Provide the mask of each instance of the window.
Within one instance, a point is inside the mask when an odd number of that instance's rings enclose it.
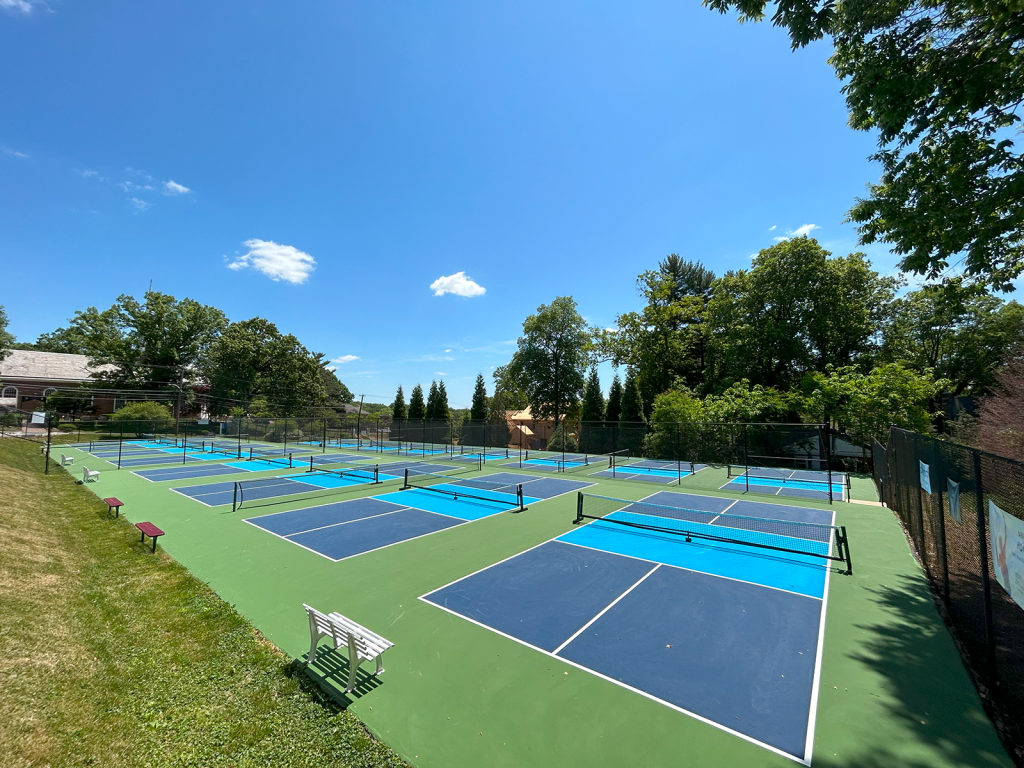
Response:
[[[18,391],[16,387],[10,386],[4,388],[0,397],[7,398],[18,398]]]
[[[53,394],[57,392],[56,388],[48,387],[43,392],[43,397],[46,398]]]

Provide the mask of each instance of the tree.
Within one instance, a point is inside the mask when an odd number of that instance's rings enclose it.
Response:
[[[640,393],[636,378],[631,372],[627,372],[626,380],[622,396],[622,408],[619,420],[621,422],[645,422],[642,402]]]
[[[486,420],[488,412],[486,387],[484,378],[482,374],[477,374],[469,416],[472,421],[482,422]]]
[[[859,224],[862,243],[886,242],[901,256],[900,269],[934,278],[962,262],[963,270],[1005,291],[1024,266],[1024,148],[1012,135],[1020,130],[1020,106],[1024,98],[1024,69],[1020,55],[1020,4],[977,0],[894,0],[885,3],[788,0],[777,4],[772,23],[788,28],[794,49],[829,34],[836,53],[829,60],[843,84],[851,127],[878,132],[879,151],[871,158],[882,163],[882,181],[870,186],[870,197],[856,201],[849,217]],[[769,0],[705,0],[706,5],[722,12],[736,7],[742,20],[762,20]]]
[[[604,422],[605,418],[605,403],[596,366],[592,367],[585,385],[581,415],[579,447],[587,453],[606,453],[611,450],[612,437]]]
[[[424,419],[426,414],[426,409],[424,401],[422,386],[416,384],[411,392],[408,411],[408,418],[417,420]]]
[[[95,308],[90,308],[84,313],[77,314],[88,315],[88,321],[83,317],[79,323],[72,322],[67,328],[60,328],[50,333],[41,334],[32,348],[40,351],[86,355],[91,352],[85,327],[100,328],[104,327],[106,320],[100,318]]]
[[[932,431],[932,421],[938,415],[929,408],[946,382],[934,380],[930,373],[920,374],[897,364],[888,364],[874,368],[866,375],[851,367],[829,369],[826,373],[814,372],[805,377],[802,387],[805,399],[802,407],[812,420],[818,421],[825,415],[841,431],[845,432],[858,445],[868,445],[872,437],[882,442],[886,441],[891,425],[921,433]]]
[[[109,419],[114,422],[125,432],[134,433],[138,438],[148,433],[158,433],[165,432],[173,426],[173,420],[170,410],[165,406],[159,403],[148,401],[140,401],[127,404],[113,413]]]
[[[0,362],[7,357],[11,346],[15,340],[13,336],[7,331],[8,319],[4,307],[0,304]]]
[[[393,420],[407,419],[407,409],[405,401],[403,389],[401,385],[399,385],[397,390],[395,399],[391,407]]]
[[[688,386],[696,388],[704,385],[707,362],[707,335],[704,322],[705,307],[715,279],[714,274],[698,262],[686,261],[672,253],[660,263],[658,269],[646,271],[637,278],[638,291],[647,302],[642,312],[630,312],[617,316],[617,331],[601,333],[601,349],[616,366],[625,365],[636,375],[643,400],[650,406],[657,395],[673,386],[680,379]]]
[[[592,367],[585,385],[581,418],[582,422],[602,422],[605,418],[605,405],[598,372],[596,367]]]
[[[938,379],[948,380],[951,396],[977,396],[990,390],[996,384],[996,373],[1024,339],[1024,307],[1014,301],[1006,303],[976,286],[965,286],[959,279],[939,285],[928,285],[896,301],[892,321],[885,332],[883,354],[886,362],[898,362],[921,373],[931,370]]]
[[[211,347],[204,364],[213,411],[226,412],[236,404],[254,416],[284,416],[305,415],[312,409],[324,406],[327,396],[321,376],[321,357],[311,353],[292,335],[282,335],[274,324],[261,317],[229,325]]]
[[[431,420],[439,418],[438,413],[438,399],[439,395],[436,381],[432,381],[426,401],[425,412],[424,418]]]
[[[554,420],[556,424],[579,402],[584,384],[584,373],[590,360],[591,336],[585,322],[578,312],[576,302],[570,297],[558,297],[549,305],[542,305],[523,322],[523,335],[518,340],[518,348],[509,365],[514,375],[523,381],[534,417]]]
[[[93,399],[90,389],[84,386],[59,390],[44,398],[44,408],[47,412],[66,415],[74,415],[93,411]]]
[[[784,389],[791,387],[806,371],[824,371],[828,365],[843,366],[866,362],[878,350],[880,328],[890,312],[897,279],[878,276],[862,253],[833,259],[815,240],[806,236],[787,240],[758,252],[751,269],[730,273],[718,280],[707,308],[707,325],[711,341],[712,377],[716,389],[721,390],[745,377],[755,384]]]
[[[324,387],[326,404],[342,411],[345,404],[353,402],[354,396],[350,390],[337,377],[335,372],[327,368],[328,362],[322,353],[316,353],[315,356],[320,366],[320,375],[321,383]]]
[[[1018,347],[1011,356],[1007,365],[995,374],[996,383],[992,392],[979,400],[978,415],[976,430],[979,447],[987,451],[1018,460],[1024,460],[1024,388],[1024,347]]]
[[[609,422],[618,422],[621,416],[623,389],[621,379],[616,373],[610,387],[605,419]]]
[[[450,411],[445,384],[443,379],[438,382],[434,419],[449,419],[450,415]]]

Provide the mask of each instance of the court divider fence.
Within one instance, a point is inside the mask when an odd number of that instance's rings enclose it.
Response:
[[[931,437],[892,427],[886,446],[873,442],[874,478],[880,499],[897,514],[939,600],[944,618],[956,638],[983,697],[1010,743],[1024,750],[1024,589],[1024,469],[1024,463]]]

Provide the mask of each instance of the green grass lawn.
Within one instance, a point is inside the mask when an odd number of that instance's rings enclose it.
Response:
[[[354,715],[341,709],[229,605],[160,549],[154,556],[125,519],[111,520],[103,503],[52,462],[49,476],[42,473],[43,460],[36,444],[16,439],[0,440],[0,609],[0,766],[24,766],[404,766],[395,752],[371,737]]]

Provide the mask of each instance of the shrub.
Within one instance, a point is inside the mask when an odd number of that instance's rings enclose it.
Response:
[[[167,407],[159,403],[146,401],[128,403],[109,417],[115,424],[114,429],[121,429],[125,432],[134,433],[138,438],[147,433],[166,432],[173,424],[171,413]]]

